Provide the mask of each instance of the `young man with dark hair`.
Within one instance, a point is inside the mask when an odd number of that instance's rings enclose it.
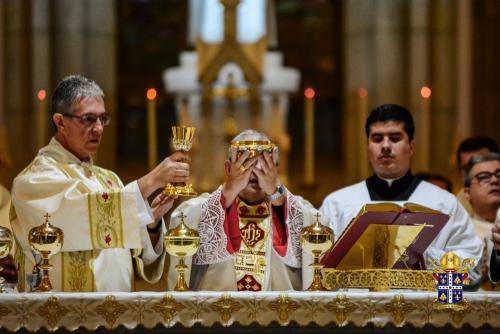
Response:
[[[368,154],[371,165],[374,171],[374,175],[361,182],[334,192],[325,198],[320,211],[329,217],[337,239],[365,204],[376,202],[395,202],[401,204],[407,202],[413,202],[449,215],[450,219],[421,256],[414,269],[427,267],[425,261],[429,258],[439,261],[446,252],[453,251],[462,259],[471,258],[478,264],[482,254],[482,244],[475,232],[469,216],[453,195],[438,187],[415,177],[410,170],[411,160],[415,151],[414,128],[413,118],[407,109],[397,105],[387,104],[375,108],[367,119],[365,127],[368,139]],[[480,274],[477,266],[469,273],[472,283],[478,284],[480,280]]]

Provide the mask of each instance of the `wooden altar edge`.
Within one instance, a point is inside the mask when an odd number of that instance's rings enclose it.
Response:
[[[433,271],[419,270],[383,269],[362,269],[340,270],[329,268],[325,268],[325,285],[329,290],[340,288],[368,288],[377,291],[384,291],[390,289],[415,289],[431,291],[436,291],[435,284],[433,275]]]

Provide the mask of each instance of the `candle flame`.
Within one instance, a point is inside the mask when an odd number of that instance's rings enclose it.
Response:
[[[304,90],[304,94],[305,98],[310,99],[314,98],[315,96],[315,90],[313,88],[309,87]]]
[[[359,88],[357,93],[360,98],[366,98],[368,96],[368,92],[366,88],[362,87],[360,88]]]
[[[154,100],[156,98],[157,94],[157,93],[156,89],[152,88],[151,88],[147,90],[146,96],[148,100]]]
[[[431,94],[431,89],[429,87],[425,86],[422,87],[420,92],[422,97],[426,99],[430,98]]]
[[[39,90],[37,94],[37,98],[41,101],[45,100],[45,99],[47,95],[46,91],[42,89],[40,90]]]

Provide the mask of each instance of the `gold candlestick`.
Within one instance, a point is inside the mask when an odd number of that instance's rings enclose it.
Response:
[[[359,136],[358,134],[359,142],[358,140],[359,145],[358,149],[359,155],[358,160],[359,158],[360,174],[361,178],[367,178],[370,173],[368,158],[366,153],[366,147],[367,145],[365,132],[365,123],[368,116],[368,92],[366,88],[360,87],[357,92],[358,98],[358,122]]]
[[[315,180],[314,169],[315,169],[314,158],[314,114],[314,102],[315,92],[313,88],[306,88],[304,91],[304,104],[305,120],[304,124],[305,128],[304,153],[304,175],[305,177],[304,182],[306,186],[310,186],[314,184]]]
[[[189,228],[184,222],[185,215],[181,210],[180,217],[181,223],[175,228],[168,231],[164,241],[165,248],[170,255],[179,257],[179,262],[175,267],[178,273],[177,283],[174,289],[176,291],[191,291],[185,280],[185,272],[187,268],[184,262],[184,257],[194,255],[198,249],[200,244],[198,232]]]
[[[47,117],[48,119],[46,98],[47,94],[45,90],[42,89],[37,92],[38,107],[37,114],[38,121],[37,144],[38,148],[44,147],[46,143],[47,129]]]
[[[29,231],[28,239],[32,250],[42,256],[42,262],[37,266],[42,272],[42,276],[41,281],[35,289],[38,292],[47,292],[53,289],[49,276],[49,271],[53,266],[49,264],[49,257],[61,251],[63,243],[63,233],[61,229],[54,226],[49,223],[49,215],[47,212],[44,216],[46,221],[41,225],[33,228]]]
[[[13,242],[13,238],[11,233],[10,230],[4,227],[0,226],[0,259],[4,258],[8,256],[12,247]],[[6,291],[5,288],[5,280],[4,278],[0,276],[0,293],[4,293]],[[3,269],[0,265],[0,273]]]
[[[194,127],[177,126],[172,127],[173,140],[172,138],[174,149],[177,151],[188,152],[192,146],[195,129]],[[185,197],[197,196],[197,194],[194,190],[192,184],[183,182],[179,182],[177,183],[171,183],[167,184],[163,192],[166,195],[170,196],[175,195]]]
[[[330,228],[321,224],[319,220],[319,212],[316,215],[316,220],[314,224],[303,228],[301,234],[301,243],[303,248],[313,254],[314,260],[311,265],[314,270],[313,280],[308,289],[310,291],[324,291],[326,289],[322,283],[322,279],[321,270],[323,267],[319,260],[320,256],[329,250],[333,246],[334,233]]]
[[[157,131],[156,124],[157,126],[156,113],[156,99],[157,93],[154,88],[149,88],[146,95],[147,99],[147,113],[148,135],[148,162],[149,170],[152,170],[156,166],[157,162]]]
[[[419,144],[420,160],[420,164],[419,168],[424,171],[429,171],[430,149],[430,104],[431,90],[428,86],[423,86],[420,91],[422,99],[422,105],[421,110],[419,114],[420,118],[418,123],[420,135],[418,139]]]

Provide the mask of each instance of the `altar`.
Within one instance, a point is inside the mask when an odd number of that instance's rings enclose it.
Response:
[[[394,290],[390,292],[339,291],[335,292],[299,292],[295,291],[277,292],[187,292],[93,293],[36,293],[0,294],[0,333],[19,332],[95,332],[143,332],[153,333],[167,330],[171,333],[193,331],[207,333],[251,332],[284,333],[296,332],[305,333],[329,332],[333,331],[355,333],[375,332],[380,333],[390,329],[408,332],[416,331],[433,332],[437,328],[443,328],[447,331],[493,333],[500,329],[500,293],[490,292],[472,292],[463,294],[470,306],[467,311],[438,311],[433,309],[432,305],[436,292],[414,292]]]

